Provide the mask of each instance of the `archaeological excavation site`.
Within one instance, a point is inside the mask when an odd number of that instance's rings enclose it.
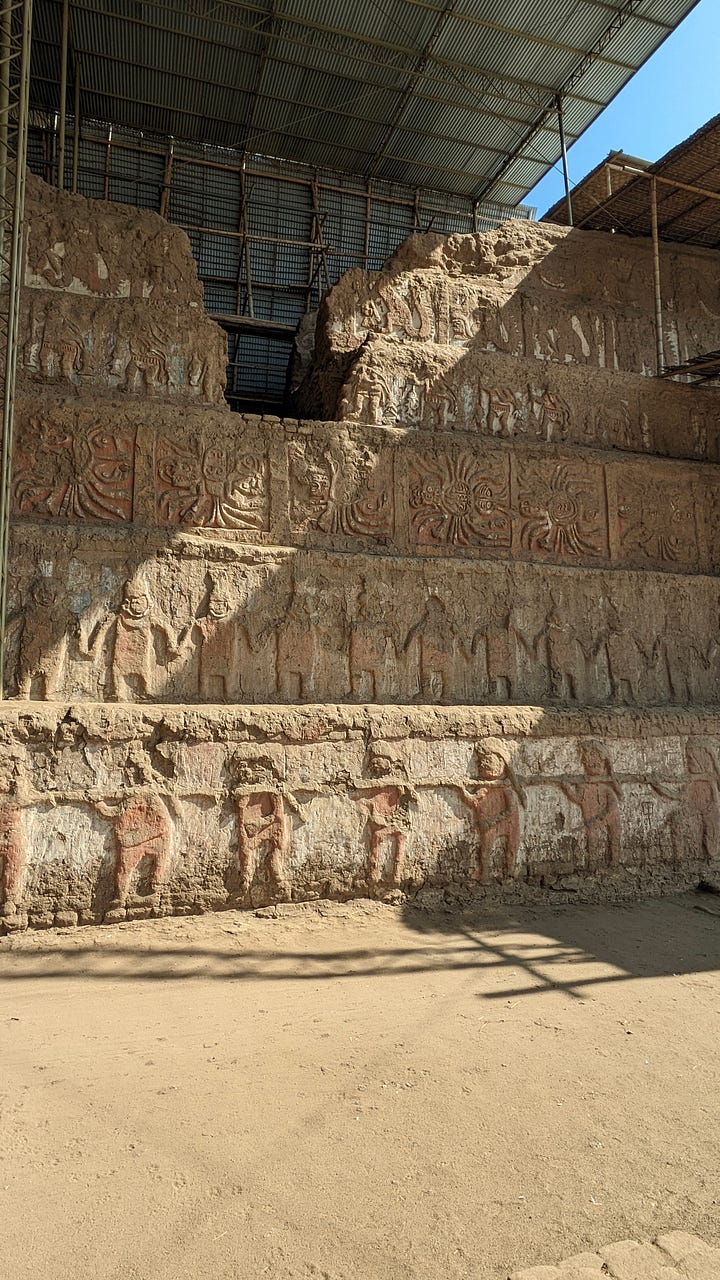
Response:
[[[720,117],[717,105],[720,4],[707,0],[0,0],[0,1280],[720,1280]]]
[[[412,233],[379,270],[350,269],[322,296],[313,336],[294,361],[294,416],[232,412],[225,400],[226,335],[207,315],[187,235],[155,213],[66,193],[27,177],[12,478],[4,701],[1,708],[2,924],[6,931],[326,899],[373,898],[457,907],[480,901],[614,900],[690,887],[720,871],[720,630],[720,403],[717,390],[657,378],[652,240],[515,219],[482,233]],[[663,339],[677,364],[720,346],[720,251],[663,244]]]

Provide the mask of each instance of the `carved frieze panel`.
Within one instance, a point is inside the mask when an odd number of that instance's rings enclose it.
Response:
[[[93,520],[128,523],[133,516],[133,486],[135,455],[135,431],[127,425],[114,430],[57,424],[40,417],[33,417],[22,425],[17,438],[13,470],[13,510],[16,515],[42,519]]]
[[[95,394],[100,389],[120,391],[154,398],[183,396],[209,403],[224,403],[227,350],[224,333],[200,311],[193,315],[192,326],[184,323],[178,309],[139,301],[132,303],[73,296],[62,292],[57,298],[41,290],[24,290],[22,303],[20,370],[27,383],[52,384],[59,389]]]
[[[697,571],[699,558],[697,520],[692,480],[690,476],[660,477],[645,469],[628,473],[618,468],[616,472],[619,557],[621,562],[638,566],[681,570],[687,568]]]
[[[486,456],[465,452],[454,451],[446,453],[418,455],[410,459],[408,468],[411,533],[412,539],[419,547],[478,548],[509,551],[512,539],[512,524],[510,506],[509,457],[502,455]]]
[[[269,529],[269,472],[267,454],[261,447],[251,451],[222,441],[214,444],[202,440],[193,446],[180,444],[161,434],[156,440],[155,463],[156,516],[159,524],[191,526],[216,529],[265,530]]]
[[[559,460],[555,458],[536,459],[518,462],[515,482],[519,548],[525,553],[540,558],[560,560],[567,563],[580,563],[607,558],[609,554],[607,507],[602,466],[589,462],[580,465],[572,460]]]
[[[353,712],[329,708],[307,738],[298,738],[297,711],[258,709],[254,718],[260,734],[273,740],[250,746],[231,740],[246,731],[246,716],[210,708],[168,715],[161,710],[125,708],[122,718],[89,708],[81,718],[48,708],[20,728],[15,707],[4,711],[0,760],[0,928],[12,932],[30,926],[86,924],[228,906],[254,908],[267,903],[341,894],[343,898],[441,892],[447,888],[468,900],[475,884],[498,891],[508,885],[514,899],[570,888],[574,895],[635,892],[640,884],[689,884],[717,869],[720,802],[717,718],[704,715],[680,726],[648,716],[564,720],[555,736],[508,713],[501,738],[486,712],[428,713],[419,707],[405,713],[401,730],[391,712],[371,711],[372,745],[368,748]]]
[[[287,448],[291,528],[297,532],[312,532],[381,539],[391,538],[394,528],[394,493],[393,462],[390,449],[377,451],[368,445],[348,443],[345,448],[331,447],[327,440],[298,440],[289,444]]]

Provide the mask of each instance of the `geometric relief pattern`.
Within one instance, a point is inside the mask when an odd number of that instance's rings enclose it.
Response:
[[[551,458],[532,461],[520,467],[517,484],[517,502],[520,524],[519,542],[523,550],[542,557],[580,563],[583,558],[607,557],[609,553],[607,512],[602,468],[594,464],[580,465]]]
[[[652,563],[669,568],[697,568],[698,554],[698,543],[694,500],[690,481],[671,482],[651,476],[642,478],[630,475],[619,477],[617,483],[618,530],[621,559],[625,562],[643,566]]]
[[[412,536],[415,543],[421,546],[454,546],[509,550],[512,539],[512,527],[509,500],[509,474],[508,459],[502,456],[489,458],[467,452],[456,452],[439,455],[427,454],[418,456],[409,461],[410,512]]]
[[[38,518],[57,518],[127,522],[132,519],[135,433],[130,427],[108,432],[101,427],[72,431],[34,418],[20,430],[14,455],[13,474],[13,510],[16,515]]]
[[[249,451],[199,443],[193,448],[180,446],[169,438],[159,436],[156,444],[155,465],[156,514],[160,524],[251,530],[267,530],[269,517],[268,459],[261,450]]]

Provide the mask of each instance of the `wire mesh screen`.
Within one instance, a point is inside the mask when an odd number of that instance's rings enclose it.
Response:
[[[78,192],[154,210],[186,230],[204,289],[206,308],[228,332],[227,399],[237,409],[285,412],[287,371],[295,328],[305,312],[316,310],[325,291],[352,267],[378,270],[412,231],[435,231],[446,234],[488,230],[509,217],[532,218],[535,211],[525,206],[477,205],[460,197],[365,180],[351,175],[312,170],[298,164],[219,148],[195,147],[93,121],[82,121],[74,156],[74,121],[69,117],[64,186],[70,190],[76,160]],[[34,112],[28,150],[29,167],[49,182],[57,182],[57,117]]]

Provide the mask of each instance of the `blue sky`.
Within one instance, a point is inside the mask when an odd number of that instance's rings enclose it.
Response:
[[[720,0],[701,0],[692,11],[569,151],[570,184],[575,184],[614,148],[654,162],[720,111]],[[523,203],[537,206],[539,217],[565,193],[560,163],[536,185]]]

